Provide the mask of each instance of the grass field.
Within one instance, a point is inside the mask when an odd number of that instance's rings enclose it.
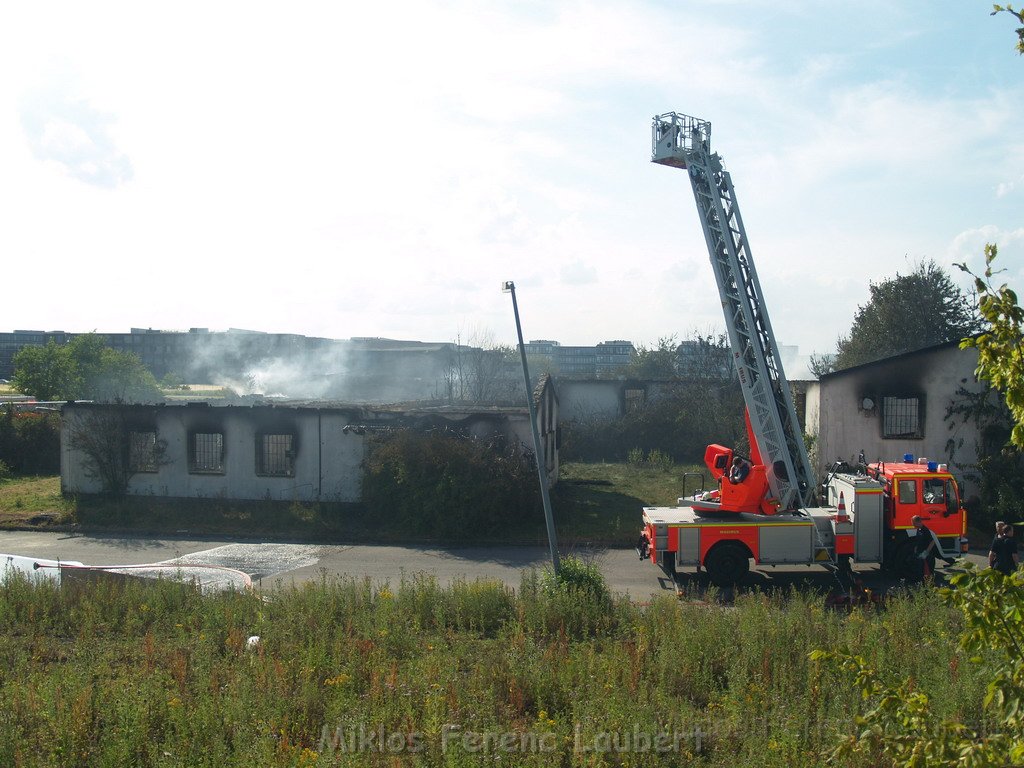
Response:
[[[393,542],[408,540],[407,531],[387,529],[388,523],[358,504],[315,504],[255,501],[241,502],[211,499],[163,499],[151,497],[104,498],[96,497],[62,498],[59,477],[17,478],[0,483],[0,528],[76,523],[84,528],[161,533],[188,532],[193,535],[244,535],[250,537],[321,540],[379,541],[382,536]],[[640,512],[643,505],[672,505],[681,492],[684,468],[661,470],[622,464],[567,464],[562,467],[561,480],[551,495],[560,543],[591,543],[626,546],[634,543],[640,523]],[[542,517],[532,521],[509,521],[503,529],[470,532],[475,543],[546,543],[546,536]]]
[[[0,482],[0,527],[7,527],[25,525],[38,525],[43,526],[58,523],[67,523],[74,519],[76,508],[74,500],[63,497],[60,491],[60,477],[25,477]]]
[[[813,648],[848,645],[892,675],[911,676],[932,698],[933,712],[956,719],[976,718],[987,680],[981,669],[956,655],[957,615],[930,590],[913,591],[878,612],[831,613],[817,595],[744,595],[728,610],[661,599],[647,606],[587,594],[545,590],[536,574],[526,574],[518,592],[495,583],[459,583],[444,589],[422,576],[376,588],[367,582],[325,580],[269,593],[201,595],[186,586],[163,582],[54,587],[11,580],[0,587],[0,764],[7,766],[316,766],[330,765],[679,766],[821,766],[838,733],[849,732],[861,703],[851,681],[807,658]]]

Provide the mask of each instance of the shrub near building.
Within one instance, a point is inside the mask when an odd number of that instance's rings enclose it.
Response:
[[[16,413],[12,404],[0,410],[0,463],[9,468],[12,473],[23,475],[38,475],[55,474],[60,471],[60,449],[59,445],[60,417],[55,413],[44,414],[31,412]]]
[[[532,460],[514,445],[498,439],[481,440],[450,433],[421,434],[402,430],[372,438],[364,465],[363,500],[373,515],[386,515],[410,534],[451,539],[481,539],[497,526],[505,528],[527,520],[541,521],[539,497]]]

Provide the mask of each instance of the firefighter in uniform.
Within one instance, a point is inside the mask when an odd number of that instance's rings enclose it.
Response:
[[[934,575],[936,556],[936,541],[933,533],[924,523],[920,516],[915,515],[912,519],[912,523],[917,532],[913,542],[915,555],[922,561],[922,573],[925,578]]]

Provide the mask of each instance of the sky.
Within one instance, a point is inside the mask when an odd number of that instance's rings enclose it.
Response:
[[[431,341],[515,343],[515,323],[503,281],[515,281],[525,337],[585,345],[617,338],[650,345],[663,337],[725,327],[688,179],[683,171],[649,163],[652,116],[674,110],[712,121],[712,145],[730,170],[776,339],[805,353],[832,351],[876,283],[933,259],[966,289],[972,282],[951,265],[961,261],[980,272],[984,243],[997,242],[1003,279],[1024,292],[1024,58],[1015,54],[1015,19],[975,0],[827,3],[758,0],[321,2],[7,3],[0,13],[0,329],[125,332],[132,328],[238,328],[339,338],[370,336]]]

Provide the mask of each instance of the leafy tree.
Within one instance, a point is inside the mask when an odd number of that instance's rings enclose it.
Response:
[[[870,302],[858,307],[849,336],[840,338],[837,344],[836,370],[843,369],[968,336],[978,330],[979,324],[970,299],[956,286],[944,270],[932,260],[918,264],[913,273],[870,284]]]
[[[627,377],[639,379],[654,379],[675,378],[678,374],[678,341],[675,335],[660,337],[654,345],[641,344],[637,346],[635,356],[623,372]]]
[[[1018,37],[1018,41],[1016,46],[1018,54],[1024,55],[1024,10],[1015,10],[1012,5],[1003,6],[998,4],[994,4],[992,14],[993,16],[999,13],[1008,13],[1014,17],[1023,25],[1015,30]]]
[[[116,351],[106,346],[103,337],[91,333],[78,335],[65,345],[59,346],[51,340],[45,347],[23,347],[14,358],[14,380],[18,389],[41,400],[92,400],[108,402],[153,402],[162,400],[162,395],[153,376],[134,353]]]
[[[725,381],[734,377],[731,346],[727,332],[717,332],[712,330],[704,331],[695,330],[680,343],[677,349],[677,356],[680,374],[688,378],[703,380]]]
[[[621,373],[629,378],[653,380],[679,378],[722,381],[734,377],[731,347],[727,334],[723,331],[708,330],[702,331],[694,329],[681,342],[676,335],[660,337],[653,345],[640,344],[630,364],[621,369]]]
[[[809,363],[809,368],[812,374],[819,379],[824,375],[834,372],[836,369],[836,355],[827,353],[820,354],[816,353],[811,353]]]
[[[78,377],[76,365],[67,346],[57,345],[52,338],[45,346],[25,346],[14,355],[13,362],[14,367],[13,382],[14,386],[18,391],[44,401],[69,399],[68,395],[78,389]]]
[[[1024,310],[1019,306],[1016,293],[1004,283],[997,288],[992,285],[992,277],[1000,271],[993,270],[992,263],[997,255],[997,246],[989,243],[985,248],[985,270],[983,278],[976,276],[963,264],[956,265],[973,276],[978,294],[978,308],[986,326],[983,333],[975,338],[964,339],[961,348],[978,348],[979,360],[976,372],[979,378],[987,381],[1004,395],[1006,403],[1015,422],[1010,439],[1015,446],[1024,450]]]

